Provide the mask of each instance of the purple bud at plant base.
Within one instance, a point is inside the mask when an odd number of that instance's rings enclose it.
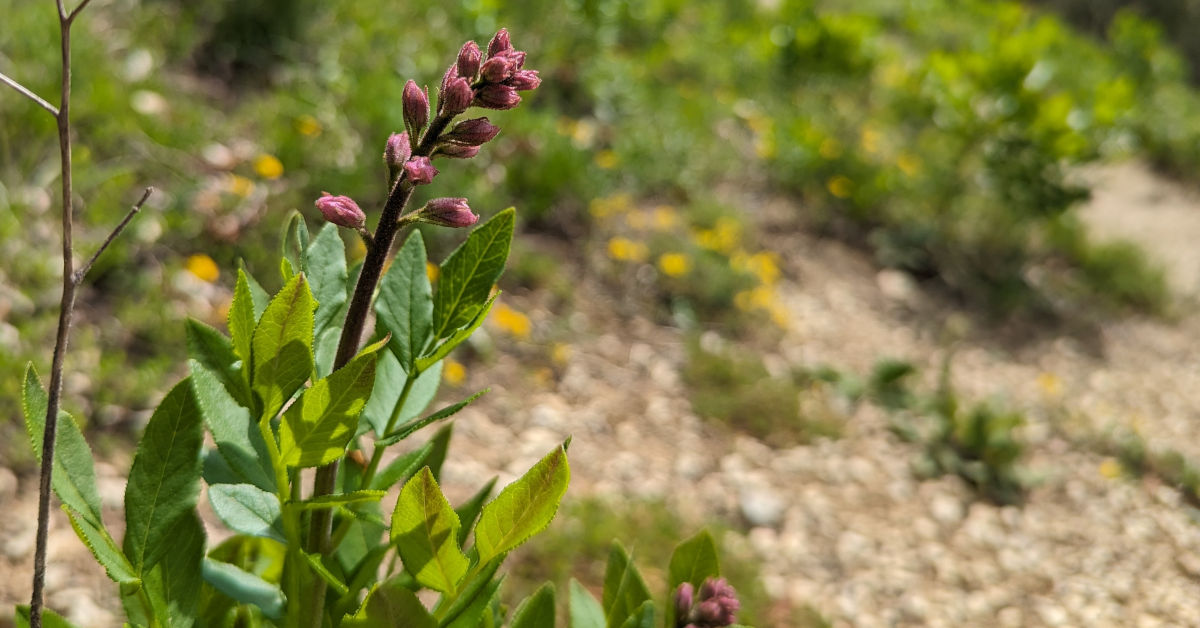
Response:
[[[477,44],[473,41],[469,41],[464,44],[460,50],[457,62],[457,67],[458,75],[469,80],[474,78],[479,71],[482,58],[482,54]]]
[[[424,91],[420,89],[414,81],[410,80],[404,86],[402,98],[404,120],[409,131],[415,138],[424,129],[429,119],[429,105],[428,98]]]
[[[441,96],[442,100],[440,107],[443,112],[452,115],[456,115],[464,112],[470,107],[473,97],[473,93],[468,79],[458,77],[449,80]]]
[[[476,223],[479,217],[470,210],[466,198],[437,198],[428,202],[417,214],[419,220],[430,223],[448,227],[459,228],[468,227]]]
[[[504,56],[497,56],[490,59],[482,64],[480,71],[480,75],[483,80],[492,83],[500,83],[512,76],[516,69],[515,64],[509,59]]]
[[[365,223],[365,215],[354,200],[345,196],[334,196],[324,191],[323,196],[316,200],[315,204],[326,220],[339,226],[358,229],[363,227]]]
[[[498,84],[489,84],[480,88],[475,95],[474,104],[485,108],[501,110],[512,109],[520,103],[521,99],[514,88],[506,85]]]
[[[736,613],[740,608],[740,603],[736,596],[736,591],[722,578],[715,579],[709,578],[702,585],[699,592],[699,602],[694,607],[689,618],[695,623],[702,626],[721,627],[728,626],[736,622]]]
[[[404,165],[404,169],[410,181],[414,184],[418,185],[431,183],[433,179],[439,172],[432,164],[429,158],[424,156],[416,156],[408,160]]]
[[[490,123],[487,117],[483,117],[463,121],[458,124],[448,133],[442,136],[443,140],[466,146],[479,146],[493,139],[499,133],[500,128]]]
[[[507,80],[506,84],[520,91],[528,91],[536,89],[540,84],[540,79],[536,70],[517,70],[511,78]]]
[[[479,146],[468,146],[450,143],[446,143],[439,146],[436,153],[447,157],[454,158],[465,159],[475,157],[480,151]]]
[[[680,584],[675,593],[674,598],[675,615],[678,624],[688,619],[693,604],[694,596],[694,586],[687,582]]]
[[[400,168],[411,157],[411,143],[407,132],[394,133],[389,136],[385,149],[384,157],[385,161],[389,168],[394,169]]]
[[[494,36],[489,43],[488,48],[488,56],[491,57],[501,52],[512,49],[509,35],[506,29],[501,28]]]

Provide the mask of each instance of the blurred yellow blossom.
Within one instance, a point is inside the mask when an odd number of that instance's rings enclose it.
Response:
[[[876,155],[880,150],[880,145],[882,137],[881,133],[875,128],[871,126],[864,126],[860,132],[860,145],[863,151],[869,155]]]
[[[430,282],[436,282],[440,274],[440,267],[436,264],[432,262],[427,261],[426,266],[426,273],[428,278]]]
[[[842,153],[842,149],[839,143],[834,138],[826,138],[821,143],[818,150],[820,156],[827,160],[832,160],[840,157]]]
[[[908,153],[902,153],[897,158],[896,165],[905,175],[912,176],[916,174],[920,171],[921,161],[915,156]]]
[[[644,243],[635,241],[622,237],[614,237],[608,241],[608,253],[611,258],[620,261],[629,261],[640,262],[645,261],[648,255],[648,251],[647,247]]]
[[[720,217],[712,229],[700,230],[694,234],[695,240],[701,247],[711,250],[724,253],[730,253],[736,249],[741,239],[741,224],[729,217]]]
[[[446,358],[442,374],[444,380],[449,384],[453,386],[457,386],[463,383],[466,377],[466,370],[464,365],[452,359]]]
[[[853,183],[849,178],[843,175],[837,175],[828,181],[826,187],[833,196],[844,199],[849,197],[852,193]]]
[[[599,167],[606,170],[610,170],[613,169],[619,165],[619,156],[614,151],[606,149],[597,152],[594,157],[594,163]]]
[[[655,229],[662,230],[668,230],[676,226],[679,221],[678,214],[674,207],[667,205],[660,205],[653,210],[652,217]]]
[[[679,277],[689,272],[690,268],[690,261],[687,256],[681,253],[667,253],[660,256],[658,260],[658,266],[661,272],[670,277]]]
[[[228,181],[228,190],[235,195],[244,198],[249,196],[254,191],[254,183],[248,178],[235,174],[230,174]]]
[[[553,345],[551,353],[551,360],[557,365],[562,366],[567,364],[572,352],[571,346],[565,343],[560,342]]]
[[[530,336],[531,330],[531,323],[528,317],[524,314],[512,308],[503,303],[499,303],[494,309],[492,319],[497,328],[519,339],[526,339]]]
[[[283,166],[279,159],[272,155],[266,153],[258,155],[254,162],[254,170],[262,178],[273,180],[278,178],[283,175],[284,170]]]
[[[595,217],[600,218],[604,218],[627,211],[631,207],[632,203],[630,196],[626,194],[618,194],[613,196],[593,199],[589,204],[589,212]]]
[[[189,257],[186,261],[186,269],[193,275],[203,281],[210,283],[214,282],[219,278],[220,274],[219,268],[213,259],[207,255],[203,254],[196,254]]]
[[[1122,466],[1120,462],[1115,459],[1110,457],[1101,462],[1099,466],[1099,472],[1101,476],[1110,479],[1114,479],[1120,477],[1122,473]]]
[[[318,120],[312,116],[306,114],[297,118],[295,122],[295,127],[298,132],[305,136],[312,137],[319,135],[322,131],[322,127]]]
[[[1060,378],[1055,374],[1051,372],[1043,372],[1037,376],[1037,384],[1044,396],[1048,398],[1056,398],[1062,395],[1062,383]]]
[[[750,255],[742,254],[736,254],[731,260],[732,265],[738,269],[747,271],[755,275],[759,282],[765,285],[772,285],[778,280],[780,273],[777,261],[778,257],[774,252],[764,251]]]

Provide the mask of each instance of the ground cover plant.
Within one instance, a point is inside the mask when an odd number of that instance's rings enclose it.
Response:
[[[390,135],[382,148],[388,194],[372,230],[367,213],[351,197],[323,193],[314,204],[328,224],[313,237],[301,216],[293,216],[285,230],[280,289],[270,294],[243,268],[225,319],[229,335],[194,319],[187,323],[187,376],[172,387],[152,414],[134,456],[125,492],[123,541],[119,544],[103,522],[91,451],[75,419],[59,410],[66,338],[70,331],[73,294],[92,262],[73,272],[70,101],[70,26],[88,2],[70,10],[57,3],[63,52],[61,104],[57,109],[5,74],[2,81],[53,115],[60,131],[63,190],[63,306],[48,392],[31,363],[25,369],[21,399],[30,444],[42,463],[38,540],[31,606],[16,609],[19,625],[70,625],[42,605],[49,492],[53,486],[77,535],[118,587],[129,625],[157,627],[203,625],[537,627],[556,624],[554,587],[541,587],[510,614],[499,602],[500,567],[507,554],[546,528],[559,506],[569,482],[568,439],[493,497],[494,479],[455,509],[441,492],[437,476],[448,455],[448,425],[423,445],[381,467],[385,450],[460,411],[486,391],[427,414],[445,358],[478,329],[499,298],[493,288],[505,265],[514,231],[514,209],[502,210],[478,226],[438,265],[433,283],[419,223],[452,228],[469,228],[479,220],[464,197],[433,198],[414,210],[408,205],[417,187],[432,184],[439,171],[432,159],[470,159],[500,131],[485,117],[455,121],[470,109],[508,110],[542,82],[501,28],[483,50],[472,40],[463,45],[443,76],[432,107],[429,91],[408,80],[398,103],[406,130]],[[731,626],[740,605],[734,589],[720,577],[713,539],[703,532],[679,545],[670,558],[668,597],[661,613],[636,568],[618,543],[610,553],[602,602],[577,586],[571,590],[571,626],[626,626]],[[235,535],[211,549],[196,507],[203,481],[213,510]],[[350,268],[339,227],[359,236],[367,250],[362,262]],[[149,190],[93,256],[97,258],[144,204]],[[378,504],[393,485],[401,488],[389,518]],[[402,231],[407,233],[394,256],[392,243]],[[369,462],[363,437],[371,433]]]

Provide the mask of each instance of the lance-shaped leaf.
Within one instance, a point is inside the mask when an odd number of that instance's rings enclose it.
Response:
[[[154,412],[138,445],[130,471],[125,496],[125,510],[126,528],[123,549],[138,574],[145,574],[172,546],[172,526],[183,516],[195,507],[199,492],[200,452],[203,431],[200,411],[189,381],[185,379],[169,392]]]
[[[428,416],[418,419],[414,419],[402,425],[393,432],[376,441],[375,447],[386,447],[405,439],[417,431],[425,427],[454,415],[486,393],[490,391],[490,388],[476,393],[467,399],[447,406]]]
[[[481,562],[486,562],[517,547],[546,527],[552,519],[567,488],[570,474],[565,448],[558,446],[515,482],[505,487],[497,497],[483,508],[475,533],[475,546],[479,552]]]
[[[295,507],[301,510],[307,510],[326,509],[355,504],[377,502],[381,500],[386,492],[381,490],[360,490],[347,493],[321,496],[293,503]]]
[[[669,589],[673,592],[682,582],[690,583],[697,591],[707,578],[720,576],[718,557],[715,542],[707,530],[703,530],[680,544],[674,550],[669,563]]]
[[[418,470],[427,464],[427,460],[435,448],[435,443],[431,440],[415,450],[402,454],[377,473],[371,481],[370,488],[385,491],[401,480],[407,481]]]
[[[418,372],[423,372],[431,366],[441,361],[455,348],[470,337],[485,321],[500,293],[498,292],[490,297],[483,306],[474,315],[466,325],[456,330],[444,341],[428,354],[417,359],[414,365]]]
[[[570,581],[569,614],[570,619],[569,628],[605,628],[606,621],[603,608],[590,592],[586,589],[573,577]]]
[[[555,589],[553,583],[545,583],[529,597],[522,601],[515,612],[510,628],[539,628],[554,627],[556,615],[555,602]]]
[[[411,372],[416,359],[430,342],[433,320],[432,290],[426,270],[426,253],[421,232],[414,230],[396,255],[388,271],[380,282],[379,294],[375,307],[378,319],[393,336],[389,347],[396,355],[405,371]]]
[[[470,562],[458,546],[457,539],[460,523],[457,515],[442,493],[428,467],[424,467],[402,489],[393,514],[391,526],[391,541],[395,543],[406,570],[422,585],[443,593],[454,594],[459,582],[466,574]]]
[[[650,593],[642,577],[622,545],[615,540],[611,548],[605,575],[603,597],[603,608],[607,619],[606,624],[607,628],[621,628],[629,617],[637,615],[642,605],[651,599]]]
[[[186,325],[187,345],[189,358],[201,364],[219,379],[229,395],[236,400],[239,405],[250,407],[252,403],[249,386],[242,372],[243,364],[233,350],[230,339],[206,324],[189,318]]]
[[[645,601],[636,609],[629,616],[620,626],[620,628],[655,628],[655,609],[653,601]]]
[[[77,535],[104,569],[109,578],[119,584],[129,587],[140,586],[140,580],[129,562],[105,528],[94,524],[64,504],[63,509],[67,514],[70,522]]]
[[[217,516],[232,530],[250,536],[274,539],[286,543],[281,524],[281,506],[276,495],[249,484],[220,484],[210,487],[208,492],[209,500]]]
[[[194,623],[202,585],[201,566],[204,559],[205,541],[204,527],[196,513],[192,511],[179,518],[172,529],[172,548],[153,569],[147,572],[144,581],[144,588],[158,624],[172,628],[188,628]]]
[[[271,619],[281,619],[284,606],[284,596],[279,587],[262,579],[231,564],[204,558],[202,566],[202,575],[204,580],[217,590],[239,602],[253,605],[259,608],[265,616]]]
[[[343,367],[326,378],[319,380],[303,393],[284,415],[280,427],[280,456],[284,464],[295,467],[312,467],[326,464],[342,456],[346,446],[355,433],[359,415],[371,393],[375,377],[376,354],[386,339],[367,348]]]
[[[347,281],[347,269],[344,243],[335,224],[326,224],[307,248],[307,266],[305,271],[315,298],[319,302],[314,321],[314,329],[317,336],[332,326],[339,326],[341,322],[338,316],[347,301],[346,287]]]
[[[219,454],[239,479],[271,492],[275,491],[275,479],[269,467],[270,461],[266,445],[257,424],[252,418],[249,410],[236,402],[210,369],[195,360],[189,360],[190,381],[205,423],[211,432]]]
[[[96,527],[101,527],[101,503],[96,485],[92,453],[78,426],[68,413],[59,412],[53,464],[52,486],[59,499]],[[25,369],[22,400],[26,430],[37,459],[41,461],[46,416],[48,409],[48,397],[39,380],[31,362]]]
[[[260,311],[256,309],[248,275],[244,270],[239,269],[233,297],[227,317],[227,323],[231,336],[231,345],[236,355],[241,359],[244,376],[248,385],[251,360],[251,347],[252,339]]]
[[[315,302],[303,275],[296,275],[275,296],[265,310],[255,329],[252,341],[253,383],[252,388],[263,403],[262,417],[274,417],[284,403],[311,375],[313,368],[312,350]]]
[[[356,614],[343,621],[341,625],[351,628],[391,628],[397,626],[408,628],[436,628],[438,623],[412,591],[402,585],[399,579],[393,578],[380,584],[371,590],[362,606]]]
[[[380,437],[386,432],[393,413],[396,413],[396,420],[392,427],[402,424],[420,415],[434,398],[439,388],[441,380],[442,364],[438,363],[418,376],[411,388],[402,408],[396,410],[407,376],[394,352],[388,351],[380,353],[377,366],[378,370],[375,387],[364,411],[358,431],[359,435],[373,429]]]
[[[485,223],[474,229],[468,238],[441,264],[437,289],[434,295],[434,338],[444,338],[452,331],[467,324],[487,300],[492,287],[503,271],[511,243],[516,212],[510,208],[497,214]]]

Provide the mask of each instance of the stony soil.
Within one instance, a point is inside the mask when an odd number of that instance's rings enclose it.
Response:
[[[464,386],[493,385],[493,393],[459,415],[454,455],[443,473],[449,494],[462,497],[495,472],[510,480],[567,435],[572,435],[572,495],[664,498],[695,519],[720,518],[742,526],[724,542],[746,545],[762,556],[767,590],[782,602],[811,605],[839,626],[1191,626],[1200,619],[1200,529],[1177,491],[1152,479],[1128,480],[1100,473],[1105,457],[1086,446],[1087,439],[1122,427],[1138,430],[1154,448],[1172,448],[1200,461],[1198,373],[1193,348],[1200,337],[1200,318],[1185,311],[1176,321],[1130,319],[1078,333],[977,329],[956,345],[954,383],[969,400],[998,395],[1027,413],[1028,469],[1039,479],[1024,507],[998,507],[981,501],[957,478],[918,482],[909,468],[917,450],[890,433],[887,416],[871,405],[847,406],[843,438],[783,449],[709,425],[695,417],[678,374],[686,352],[679,332],[612,307],[593,282],[583,280],[567,323],[576,342],[564,363],[547,372],[533,372],[502,342],[489,369],[475,369]],[[945,322],[957,313],[949,301],[892,272],[878,272],[863,255],[835,242],[789,233],[780,251],[788,280],[784,297],[795,323],[769,360],[807,366],[827,364],[864,373],[883,355],[909,359],[933,374],[942,356]],[[1132,165],[1097,172],[1097,199],[1083,212],[1098,234],[1136,237],[1169,268],[1175,285],[1188,296],[1200,285],[1200,202]],[[83,626],[120,626],[112,588],[61,518],[55,518],[47,578],[49,602]],[[26,601],[33,540],[34,480],[0,472],[0,583],[0,605]],[[99,465],[101,491],[117,528],[126,458]],[[535,295],[513,295],[513,303],[543,327],[556,317]]]

